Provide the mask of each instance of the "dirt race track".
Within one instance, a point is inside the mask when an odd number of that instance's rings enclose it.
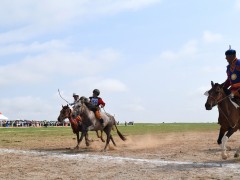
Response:
[[[58,180],[77,179],[147,179],[240,179],[240,160],[233,157],[236,149],[240,144],[240,133],[236,132],[230,139],[228,143],[232,150],[228,152],[229,156],[228,160],[222,160],[220,149],[216,142],[218,132],[210,133],[176,133],[156,135],[138,136],[129,136],[127,142],[122,142],[119,137],[115,137],[117,147],[110,146],[110,149],[106,152],[100,152],[105,145],[95,138],[90,147],[86,148],[84,143],[79,150],[74,150],[75,143],[75,139],[70,139],[69,142],[63,142],[59,139],[59,143],[49,144],[39,141],[32,147],[27,146],[21,149],[9,148],[0,148],[0,179],[54,179]]]

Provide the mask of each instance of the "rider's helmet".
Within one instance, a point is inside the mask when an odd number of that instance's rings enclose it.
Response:
[[[78,96],[80,96],[76,93],[73,93],[73,97]]]
[[[93,92],[95,94],[98,96],[100,95],[100,91],[98,89],[94,89]]]

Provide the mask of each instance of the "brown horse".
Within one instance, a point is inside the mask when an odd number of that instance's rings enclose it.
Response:
[[[236,107],[230,98],[225,92],[223,88],[223,85],[216,83],[211,82],[212,87],[208,92],[208,96],[207,101],[205,105],[206,110],[211,110],[212,108],[213,107],[217,105],[218,106],[219,114],[218,123],[221,125],[219,135],[217,142],[221,145],[222,153],[222,157],[223,159],[227,159],[226,146],[226,144],[231,135],[239,129],[240,129],[240,109]],[[235,154],[234,157],[239,157],[239,155],[240,149],[238,149]]]
[[[110,140],[113,142],[114,146],[116,146],[116,145],[111,134],[111,130],[115,127],[117,131],[118,136],[124,141],[126,140],[125,136],[121,134],[116,125],[116,121],[114,117],[106,113],[101,112],[101,116],[104,122],[103,125],[100,122],[95,116],[94,112],[88,109],[88,106],[87,108],[89,102],[87,102],[83,100],[82,103],[82,104],[79,109],[80,115],[82,118],[82,128],[83,126],[82,133],[80,138],[80,142],[81,142],[86,133],[90,130],[91,131],[103,130],[106,134],[107,138],[106,140],[106,144],[104,148],[104,151],[106,151],[106,149],[109,144]]]
[[[73,119],[72,115],[72,111],[70,107],[67,104],[66,106],[62,106],[62,110],[60,111],[60,115],[58,117],[58,121],[63,123],[64,119],[68,118],[71,125],[72,130],[75,135],[76,133],[77,139],[77,146],[74,148],[78,149],[79,147],[79,142],[80,144],[79,137],[79,132],[82,132],[82,121],[80,115],[78,119]],[[86,133],[85,138],[86,146],[89,146],[90,142],[89,144],[90,140],[88,138],[88,133]],[[102,137],[102,130],[101,132],[101,136],[99,136],[98,131],[96,131],[97,135],[97,137],[101,139],[103,143],[104,142],[105,142]]]

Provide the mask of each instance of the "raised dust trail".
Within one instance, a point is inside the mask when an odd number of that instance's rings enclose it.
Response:
[[[25,150],[5,149],[0,149],[0,153],[12,153],[21,155],[25,155],[42,156],[55,157],[61,159],[69,159],[73,160],[82,159],[86,159],[100,161],[107,161],[112,160],[119,163],[130,162],[137,164],[150,164],[160,166],[173,165],[177,166],[178,165],[189,165],[195,167],[204,167],[202,168],[210,167],[229,168],[234,169],[238,169],[240,168],[240,164],[226,163],[202,163],[182,161],[169,161],[154,159],[141,159],[137,158],[121,157],[101,155],[80,154],[66,154],[59,152],[46,152],[32,151],[34,150],[29,151]]]

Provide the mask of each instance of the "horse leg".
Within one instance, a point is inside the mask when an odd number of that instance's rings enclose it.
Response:
[[[217,142],[219,145],[222,144],[222,139],[224,135],[227,130],[225,128],[224,129],[222,125],[219,132],[219,135],[217,141]]]
[[[115,147],[116,145],[116,144],[111,134],[110,133],[110,138],[112,142],[114,145]]]
[[[96,131],[97,137],[101,139],[102,142],[105,142],[105,140],[104,140],[102,135],[103,133],[102,129],[101,131],[101,135],[99,135],[98,131]]]
[[[110,129],[109,126],[107,126],[104,128],[104,132],[105,132],[107,137],[106,142],[106,144],[103,151],[106,151],[107,146],[109,145],[110,139],[111,133],[110,135],[111,131],[111,127]]]
[[[99,139],[100,137],[98,131],[96,131],[96,134]]]
[[[103,138],[103,130],[101,130],[101,134],[100,138],[102,142],[106,142],[105,141]]]
[[[80,144],[79,136],[79,132],[76,133],[77,139],[77,146],[73,149],[79,149],[79,142]]]
[[[88,132],[86,132],[85,139],[86,146],[89,146],[90,145],[88,136]]]
[[[227,159],[226,146],[227,140],[228,142],[228,138],[225,134],[222,139],[221,150],[222,148],[222,152],[221,156],[222,154],[222,159]]]
[[[84,132],[86,131],[82,132],[80,137],[78,141],[78,145],[77,145],[76,149],[79,149],[79,146],[82,140],[84,139],[82,138],[86,136],[86,132]]]
[[[229,129],[226,134],[226,135],[223,136],[222,141],[221,147],[222,151],[222,159],[227,159],[227,156],[226,149],[227,151],[226,146],[227,142],[230,137],[235,131],[235,129],[231,128],[229,128]]]

